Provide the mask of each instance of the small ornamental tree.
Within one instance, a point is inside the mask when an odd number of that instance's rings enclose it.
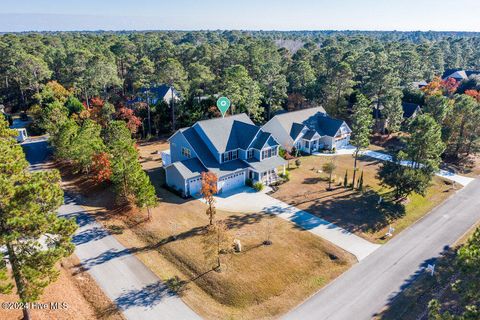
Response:
[[[123,107],[119,109],[115,115],[116,119],[125,121],[128,129],[130,130],[132,134],[136,133],[138,129],[141,125],[142,123],[141,119],[136,116],[135,115],[133,111],[133,110]]]
[[[343,185],[346,189],[348,186],[348,170],[346,170],[345,173]]]
[[[209,217],[209,226],[213,225],[213,220],[216,213],[216,209],[214,205],[215,201],[214,195],[218,192],[217,185],[218,177],[212,172],[202,172],[201,177],[202,175],[202,182],[201,193],[208,206],[206,213]]]
[[[109,181],[112,173],[110,158],[110,155],[106,152],[99,152],[101,153],[94,154],[92,160],[92,173],[96,181],[100,183],[105,181]]]
[[[223,221],[218,221],[213,224],[209,225],[203,238],[204,253],[206,260],[216,260],[216,265],[211,269],[221,272],[221,264],[220,255],[227,252],[230,248],[232,242],[228,230],[227,224]]]
[[[328,189],[330,192],[331,188],[332,176],[336,168],[335,162],[331,161],[326,163],[322,166],[322,170],[328,174],[329,174],[329,184]]]
[[[361,175],[358,182],[357,187],[357,188],[359,191],[363,191],[363,175],[364,173],[362,169]]]

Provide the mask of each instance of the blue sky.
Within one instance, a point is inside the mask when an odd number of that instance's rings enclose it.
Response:
[[[480,31],[480,0],[287,0],[172,0],[168,1],[156,0],[1,0],[0,11],[0,31],[79,30],[123,30],[168,29],[172,30],[227,29],[271,30],[312,30],[335,29],[385,30],[423,30]]]

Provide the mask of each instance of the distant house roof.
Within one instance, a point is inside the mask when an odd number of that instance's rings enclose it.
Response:
[[[415,116],[419,111],[421,111],[420,105],[419,105],[412,103],[402,103],[403,114],[403,118],[407,119],[413,117],[411,116]]]
[[[138,90],[140,93],[144,94],[148,92],[149,93],[149,97],[150,99],[154,99],[154,98],[158,100],[165,99],[163,98],[171,99],[171,97],[167,97],[166,96],[169,91],[171,87],[176,98],[180,96],[178,92],[177,92],[175,88],[165,84],[161,84],[161,85],[149,87],[143,87]],[[144,97],[139,96],[137,95],[134,99],[127,101],[127,104],[133,104],[135,103],[144,101]]]
[[[166,170],[172,170],[173,168],[177,170],[180,175],[185,179],[189,179],[197,176],[206,171],[205,167],[202,164],[197,158],[192,158],[187,160],[179,161],[175,162],[170,165],[166,167]]]
[[[298,123],[292,123],[290,131],[290,137],[294,140],[296,140],[299,135],[300,135],[302,131],[305,127],[305,125]]]
[[[314,130],[308,130],[303,137],[303,139],[310,140],[318,133]]]
[[[318,126],[316,129],[319,134],[323,136],[325,135],[328,136],[334,137],[340,128],[345,122],[342,120],[331,118],[327,116],[322,116],[318,117]]]
[[[467,79],[472,75],[480,75],[480,70],[473,70],[453,69],[447,69],[442,76],[442,79],[453,78],[460,81],[463,80]]]
[[[218,152],[223,153],[227,151],[239,148],[246,149],[252,140],[260,129],[259,127],[255,126],[248,116],[245,113],[230,116],[223,118],[217,118],[208,120],[200,121],[196,123],[202,130]]]
[[[323,107],[315,107],[313,108],[304,109],[296,111],[288,112],[276,115],[275,117],[282,128],[288,133],[289,133],[293,140],[297,138],[304,126],[303,123],[308,119],[315,116],[319,113],[327,114]]]

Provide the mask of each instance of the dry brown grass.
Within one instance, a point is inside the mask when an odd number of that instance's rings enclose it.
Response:
[[[183,295],[184,301],[205,318],[214,319],[231,317],[245,319],[265,319],[277,316],[293,307],[346,270],[355,261],[353,257],[332,245],[309,233],[295,228],[292,224],[275,217],[259,214],[232,214],[225,212],[218,212],[216,218],[226,221],[231,236],[242,241],[243,251],[237,254],[233,253],[222,255],[222,272],[211,271],[215,262],[204,257],[203,236],[208,219],[204,212],[204,206],[198,201],[190,201],[182,204],[163,203],[153,210],[153,219],[146,223],[144,215],[130,213],[129,217],[123,216],[110,217],[105,223],[119,226],[125,230],[117,238],[127,247],[137,253],[138,257],[164,281],[176,276],[187,282],[187,290]],[[265,247],[262,243],[266,238],[267,230],[271,230],[272,245]],[[171,235],[177,235],[174,241]],[[335,256],[338,260],[331,260]]]
[[[164,174],[159,161],[149,160],[143,163],[156,188],[160,203],[152,212],[152,221],[145,221],[147,214],[115,207],[112,193],[107,189],[85,194],[86,209],[94,213],[99,221],[109,228],[113,226],[123,231],[115,236],[122,244],[134,252],[141,261],[165,282],[177,276],[187,284],[181,298],[196,312],[206,319],[269,319],[277,317],[300,303],[349,268],[355,260],[351,255],[306,231],[298,229],[292,224],[279,218],[263,214],[234,214],[227,212],[217,211],[216,220],[223,220],[228,224],[230,237],[241,240],[243,248],[241,253],[230,252],[222,255],[222,272],[211,271],[215,263],[204,255],[205,250],[203,242],[205,226],[209,223],[205,212],[206,206],[198,200],[184,200],[161,187],[164,180]],[[79,182],[85,190],[92,190],[82,179],[72,177],[66,184],[71,186]],[[262,244],[270,230],[273,244],[268,247]],[[148,145],[150,151],[145,151],[141,145],[140,150],[143,155],[157,149],[156,145]]]
[[[348,169],[348,182],[352,183],[353,169],[353,158],[350,154],[332,157],[321,157],[313,156],[303,157],[301,166],[297,168],[291,164],[291,180],[280,186],[279,190],[272,195],[276,198],[319,216],[371,241],[380,243],[385,242],[384,236],[391,224],[396,230],[396,234],[420,218],[434,207],[444,201],[454,190],[451,185],[440,178],[435,177],[425,197],[413,194],[406,203],[400,204],[384,201],[381,205],[377,204],[380,195],[386,198],[390,190],[382,187],[376,176],[382,162],[368,157],[361,158],[358,164],[359,170],[357,174],[358,179],[363,170],[364,176],[364,186],[366,190],[363,194],[343,187],[344,174]],[[334,177],[335,181],[333,191],[326,191],[328,183],[326,174],[319,171],[324,163],[333,160],[337,166]]]
[[[52,319],[61,320],[77,320],[82,319],[89,320],[93,319],[112,320],[120,320],[124,318],[87,273],[82,271],[75,267],[78,263],[78,258],[74,255],[63,260],[61,264],[59,277],[57,281],[46,288],[39,302],[43,303],[58,302],[64,302],[68,305],[66,309],[50,310],[51,309],[37,310],[31,310],[31,316],[32,320],[48,320]],[[21,310],[7,310],[0,307],[0,319],[22,319],[22,314]],[[11,302],[18,301],[17,294],[13,293],[8,295],[0,295],[0,302]]]

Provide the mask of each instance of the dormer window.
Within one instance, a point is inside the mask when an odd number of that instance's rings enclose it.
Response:
[[[182,155],[187,158],[191,158],[191,152],[189,148],[183,147],[182,148]]]
[[[277,155],[277,147],[274,147],[270,148],[262,149],[262,159],[264,159],[272,157]]]
[[[254,157],[254,150],[252,149],[250,149],[248,150],[247,159],[250,159]]]
[[[226,162],[231,161],[238,159],[238,149],[235,150],[226,152],[222,154],[222,162]]]

